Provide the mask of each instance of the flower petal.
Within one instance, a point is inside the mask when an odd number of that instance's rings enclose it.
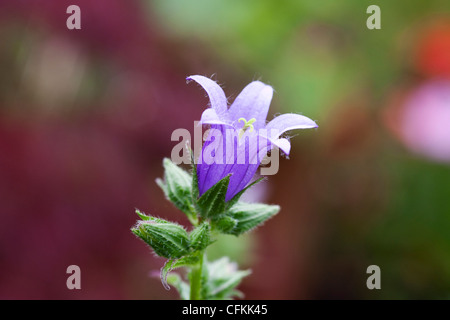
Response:
[[[291,147],[290,141],[284,138],[282,138],[272,141],[270,141],[287,155],[289,155]]]
[[[192,80],[196,81],[200,85],[201,85],[208,95],[212,109],[214,109],[218,117],[224,120],[228,119],[227,118],[227,100],[224,92],[220,86],[214,81],[210,79],[203,76],[198,75],[194,75],[186,78],[187,81]]]
[[[232,199],[236,194],[246,187],[251,180],[255,174],[259,166],[259,162],[258,164],[236,164],[233,168],[233,174],[230,178],[229,188],[228,188],[225,200],[228,201]]]
[[[285,132],[296,129],[300,129],[317,128],[318,126],[314,121],[304,116],[297,114],[290,113],[286,114],[283,114],[275,118],[269,122],[265,128],[269,132],[269,136],[271,140],[275,140],[281,135]]]
[[[259,136],[255,134],[246,134],[241,139],[236,150],[237,157],[234,158],[234,163],[228,170],[234,174],[231,176],[226,198],[226,202],[232,198],[245,187],[250,182],[259,166],[261,161],[267,153],[270,144],[265,137]]]
[[[231,126],[231,124],[225,122],[219,117],[214,109],[210,108],[207,108],[202,114],[201,119],[199,124],[221,125]]]
[[[197,169],[199,194],[200,196],[221,179],[227,175],[222,173],[226,166],[225,154],[223,154],[224,143],[223,138],[223,133],[225,130],[223,126],[212,125],[210,130],[209,135],[204,144],[198,160]]]
[[[235,121],[236,128],[240,128],[245,124],[241,123],[238,123],[238,119],[243,118],[247,120],[254,118],[257,119],[253,125],[255,129],[263,128],[264,127],[273,93],[272,87],[259,81],[254,81],[247,85],[237,97],[229,109],[228,112],[230,120]]]
[[[200,196],[226,175],[231,174],[229,185],[226,196],[226,201],[230,200],[250,182],[259,166],[261,160],[267,152],[267,148],[271,145],[267,138],[259,136],[254,133],[247,132],[239,139],[237,130],[228,128],[221,126],[211,125],[216,130],[210,132],[210,136],[205,142],[197,166],[198,182],[199,192]]]

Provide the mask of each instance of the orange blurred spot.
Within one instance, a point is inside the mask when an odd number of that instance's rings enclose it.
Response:
[[[435,22],[424,30],[417,43],[417,53],[415,64],[418,70],[428,76],[450,76],[450,20],[439,20],[441,21]]]

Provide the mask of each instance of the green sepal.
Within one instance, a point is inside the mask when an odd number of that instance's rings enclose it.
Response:
[[[169,221],[162,219],[147,215],[142,212],[138,209],[135,210],[135,211],[138,216],[144,221],[148,221],[160,223],[170,223]]]
[[[198,252],[184,256],[178,259],[172,259],[167,260],[163,267],[161,268],[160,275],[161,280],[164,287],[168,290],[170,289],[169,284],[171,284],[169,278],[169,273],[173,270],[180,267],[187,267],[196,265],[200,260]],[[184,293],[179,290],[181,296]],[[180,284],[176,284],[177,287]],[[186,288],[182,288],[183,290]]]
[[[207,219],[215,219],[225,212],[226,205],[225,198],[227,191],[230,179],[230,175],[223,178],[213,186],[209,189],[199,198],[197,202],[197,206],[199,209],[201,217]]]
[[[242,279],[252,272],[249,270],[237,270],[237,267],[235,263],[229,261],[229,257],[225,257],[212,262],[206,262],[206,271],[202,293],[204,299],[216,300],[231,299],[236,296],[242,297],[241,293],[235,289],[240,283]]]
[[[169,261],[168,259],[162,268],[161,267],[160,274],[160,278],[163,285],[166,290],[170,290],[167,279],[169,273],[173,268],[172,266],[174,262],[174,259],[169,259]]]
[[[173,264],[172,269],[175,269],[180,267],[191,266],[195,265],[199,262],[200,258],[198,253],[194,253],[182,257],[173,262],[175,263]]]
[[[172,202],[175,206],[187,215],[191,221],[195,215],[192,198],[192,179],[190,174],[175,164],[170,159],[166,158],[163,160],[164,172],[164,182],[160,179],[156,179],[156,182],[163,191],[167,199]]]
[[[226,203],[226,209],[228,209],[230,208],[239,201],[240,197],[244,194],[243,193],[253,186],[265,179],[265,177],[262,177],[254,181],[247,186],[239,192],[231,199]]]
[[[192,196],[192,200],[194,204],[194,205],[197,209],[197,200],[199,196],[198,182],[197,167],[197,166],[194,160],[194,154],[192,150],[191,151],[191,155],[192,173],[192,188],[191,192]]]
[[[190,244],[188,234],[184,228],[178,224],[166,221],[160,222],[150,220],[148,221],[140,221],[135,227],[131,229],[134,234],[140,238],[150,246],[158,256],[169,258],[179,258],[189,253],[190,251]]]
[[[237,224],[237,220],[229,216],[225,215],[218,219],[213,221],[212,224],[214,229],[216,229],[222,233],[228,234],[234,229]]]
[[[153,218],[143,213],[138,209],[135,209],[135,213],[144,221],[151,220],[149,219]]]
[[[277,205],[269,205],[257,203],[248,203],[238,202],[232,207],[227,211],[226,216],[227,216],[237,221],[237,222],[234,228],[225,233],[232,234],[237,236],[244,233],[249,231],[262,224],[269,219],[278,213],[281,208]]]
[[[204,249],[212,243],[212,241],[210,235],[211,232],[209,223],[205,222],[203,222],[193,230],[191,232],[189,235],[190,237],[191,248],[195,251],[200,251]]]

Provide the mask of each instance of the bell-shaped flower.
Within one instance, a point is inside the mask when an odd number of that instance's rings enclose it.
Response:
[[[224,91],[216,82],[206,77],[194,74],[186,79],[196,81],[206,92],[210,101],[210,107],[204,111],[201,117],[201,124],[210,125],[210,132],[204,144],[197,163],[198,190],[200,196],[224,177],[230,175],[229,183],[225,200],[228,201],[247,186],[255,174],[263,158],[272,148],[277,147],[289,156],[291,146],[289,140],[281,136],[286,132],[296,129],[318,128],[317,124],[312,120],[302,115],[291,113],[283,114],[266,123],[266,119],[273,94],[272,87],[259,81],[254,81],[246,86],[229,107]]]

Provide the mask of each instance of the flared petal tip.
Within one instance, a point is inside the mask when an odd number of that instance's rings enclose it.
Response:
[[[297,119],[297,123],[298,129],[314,129],[319,127],[317,123],[313,120],[307,117],[301,115],[297,115],[296,117]]]
[[[284,155],[285,153],[288,157],[291,149],[291,146],[290,141],[285,138],[281,138],[274,141],[274,143],[279,149],[283,151]]]
[[[219,117],[213,108],[207,108],[202,114],[201,119],[199,123],[199,125],[222,125],[231,126],[231,125],[219,118]]]

